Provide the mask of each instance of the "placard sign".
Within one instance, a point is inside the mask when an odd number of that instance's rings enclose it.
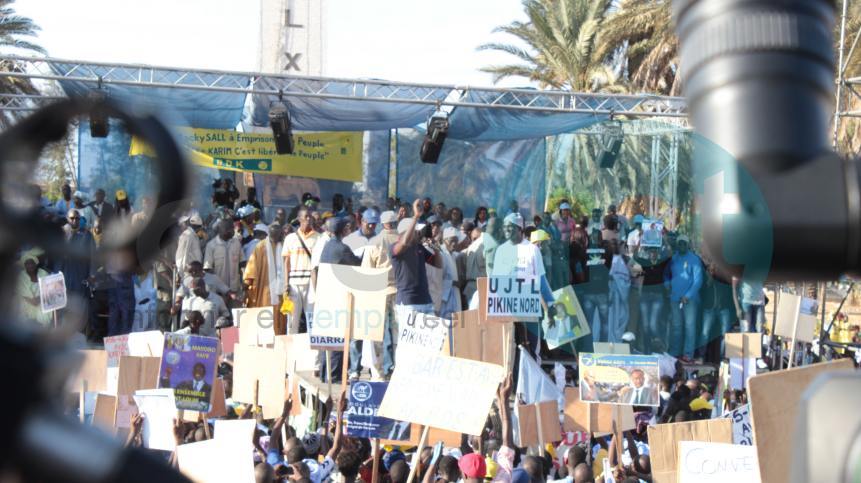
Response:
[[[540,279],[533,277],[491,276],[488,281],[487,318],[500,317],[541,317],[542,311],[540,288]]]
[[[345,434],[352,437],[367,438],[378,438],[396,441],[410,441],[411,423],[378,416],[377,412],[388,387],[388,382],[376,382],[356,381],[350,385],[348,396],[348,404],[345,416],[346,421]]]

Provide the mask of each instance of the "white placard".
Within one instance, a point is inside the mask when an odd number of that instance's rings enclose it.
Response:
[[[144,415],[142,431],[142,436],[145,448],[169,451],[174,451],[176,447],[173,431],[173,420],[177,414],[174,398],[174,389],[153,389],[136,391],[134,399],[140,413]]]
[[[687,441],[680,441],[679,446],[679,483],[760,483],[758,459],[755,446]]]
[[[451,327],[451,320],[441,318],[436,316],[413,311],[408,316],[406,324],[399,327],[397,354],[407,351],[411,352],[415,351],[434,354],[440,354],[443,348]]]
[[[733,443],[739,445],[753,446],[753,436],[749,410],[749,405],[746,404],[737,408],[729,413],[727,416],[733,421]]]
[[[542,314],[542,309],[540,289],[540,279],[535,277],[491,276],[488,280],[487,318],[500,317],[509,317],[540,318]]]

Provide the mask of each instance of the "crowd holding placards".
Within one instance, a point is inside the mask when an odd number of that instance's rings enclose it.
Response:
[[[83,332],[91,345],[100,346],[104,338],[145,331],[175,332],[183,337],[218,337],[224,345],[239,308],[271,307],[272,337],[312,332],[316,302],[332,295],[318,288],[321,263],[388,270],[381,340],[352,337],[347,355],[335,340],[327,357],[321,349],[312,363],[315,378],[338,382],[345,368],[355,390],[359,381],[391,382],[391,393],[411,392],[419,399],[403,410],[377,397],[361,405],[347,397],[370,397],[370,386],[317,408],[311,418],[290,420],[298,402],[288,398],[279,417],[264,419],[264,410],[233,400],[233,354],[225,347],[220,355],[216,378],[226,395],[225,415],[208,421],[257,418],[249,459],[254,458],[256,481],[370,481],[373,461],[368,427],[411,440],[410,444],[389,443],[379,453],[379,481],[406,482],[412,466],[423,481],[571,481],[652,481],[647,427],[657,424],[717,418],[747,403],[743,377],[740,387],[717,369],[723,359],[744,359],[748,354],[731,355],[722,335],[732,331],[763,333],[766,300],[762,280],[723,280],[711,263],[694,252],[691,239],[637,213],[627,219],[612,206],[576,220],[568,200],[561,200],[555,210],[526,218],[514,202],[506,214],[482,207],[468,220],[460,209],[427,198],[407,204],[389,198],[385,207],[354,207],[350,199],[336,194],[327,210],[308,192],[291,212],[279,207],[267,221],[251,188],[245,201],[230,181],[218,181],[207,218],[193,210],[177,219],[177,235],[151,264],[133,267],[98,266],[74,260],[47,260],[37,247],[23,252],[17,294],[22,319],[49,326],[52,318],[40,310],[38,279],[62,270],[68,293],[84,301],[89,319]],[[443,347],[443,354],[397,356],[400,330],[428,320],[416,314],[463,322],[468,309],[482,314],[484,324],[511,307],[539,308],[538,324],[514,316],[510,345],[523,348],[501,357],[508,372],[499,381],[491,367],[458,365],[456,339],[405,330],[405,348]],[[152,216],[151,200],[145,198],[137,211],[123,191],[117,191],[114,207],[98,189],[94,202],[65,186],[62,199],[44,209],[43,216],[54,219],[69,243],[97,248],[119,219],[134,225]],[[449,419],[468,420],[476,407],[484,428],[441,450],[432,439],[416,453],[417,433],[409,436],[409,422],[444,426]],[[189,409],[216,392],[202,361],[186,367],[172,384],[169,364],[163,364],[159,386],[181,391]],[[558,431],[533,433],[511,413],[533,411],[542,427],[541,404],[552,400],[559,418]],[[209,422],[181,422],[174,426],[175,445],[211,440]],[[379,408],[399,418],[362,421],[363,436],[350,436],[342,430],[341,412],[370,416]],[[584,423],[576,414],[589,404],[626,407],[607,416],[614,423]],[[487,306],[487,290],[531,290],[530,304],[502,299]],[[129,444],[144,444],[142,418],[136,415],[130,425]],[[483,378],[497,394],[469,394],[470,377]],[[563,339],[560,322],[577,311],[583,323]],[[618,351],[629,355],[582,358],[593,353]],[[549,374],[541,368],[541,360],[558,361]],[[416,382],[395,371],[409,365]],[[517,445],[526,440],[541,442],[528,451]],[[449,387],[441,387],[447,374],[456,374]],[[450,432],[463,433],[466,427],[451,423]],[[435,367],[421,367],[422,361],[440,359]],[[272,347],[270,336],[252,344]],[[448,404],[469,408],[458,412]],[[244,394],[260,389],[242,387]]]

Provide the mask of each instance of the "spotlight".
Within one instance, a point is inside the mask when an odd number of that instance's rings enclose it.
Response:
[[[427,130],[420,151],[420,158],[423,163],[436,164],[438,159],[449,128],[449,123],[448,114],[443,111],[436,111],[430,118],[427,123]]]
[[[109,133],[109,125],[108,118],[105,112],[101,107],[108,97],[105,91],[102,90],[100,85],[98,90],[94,91],[89,94],[89,98],[96,104],[90,114],[89,122],[91,138],[106,138]]]
[[[280,99],[279,94],[279,100],[274,102],[270,105],[269,118],[270,124],[273,134],[277,154],[292,154],[294,150],[294,143],[292,137],[292,125],[287,103]]]
[[[610,169],[614,166],[620,152],[623,142],[623,132],[621,123],[616,122],[608,126],[606,129],[602,147],[597,160],[599,167]]]

